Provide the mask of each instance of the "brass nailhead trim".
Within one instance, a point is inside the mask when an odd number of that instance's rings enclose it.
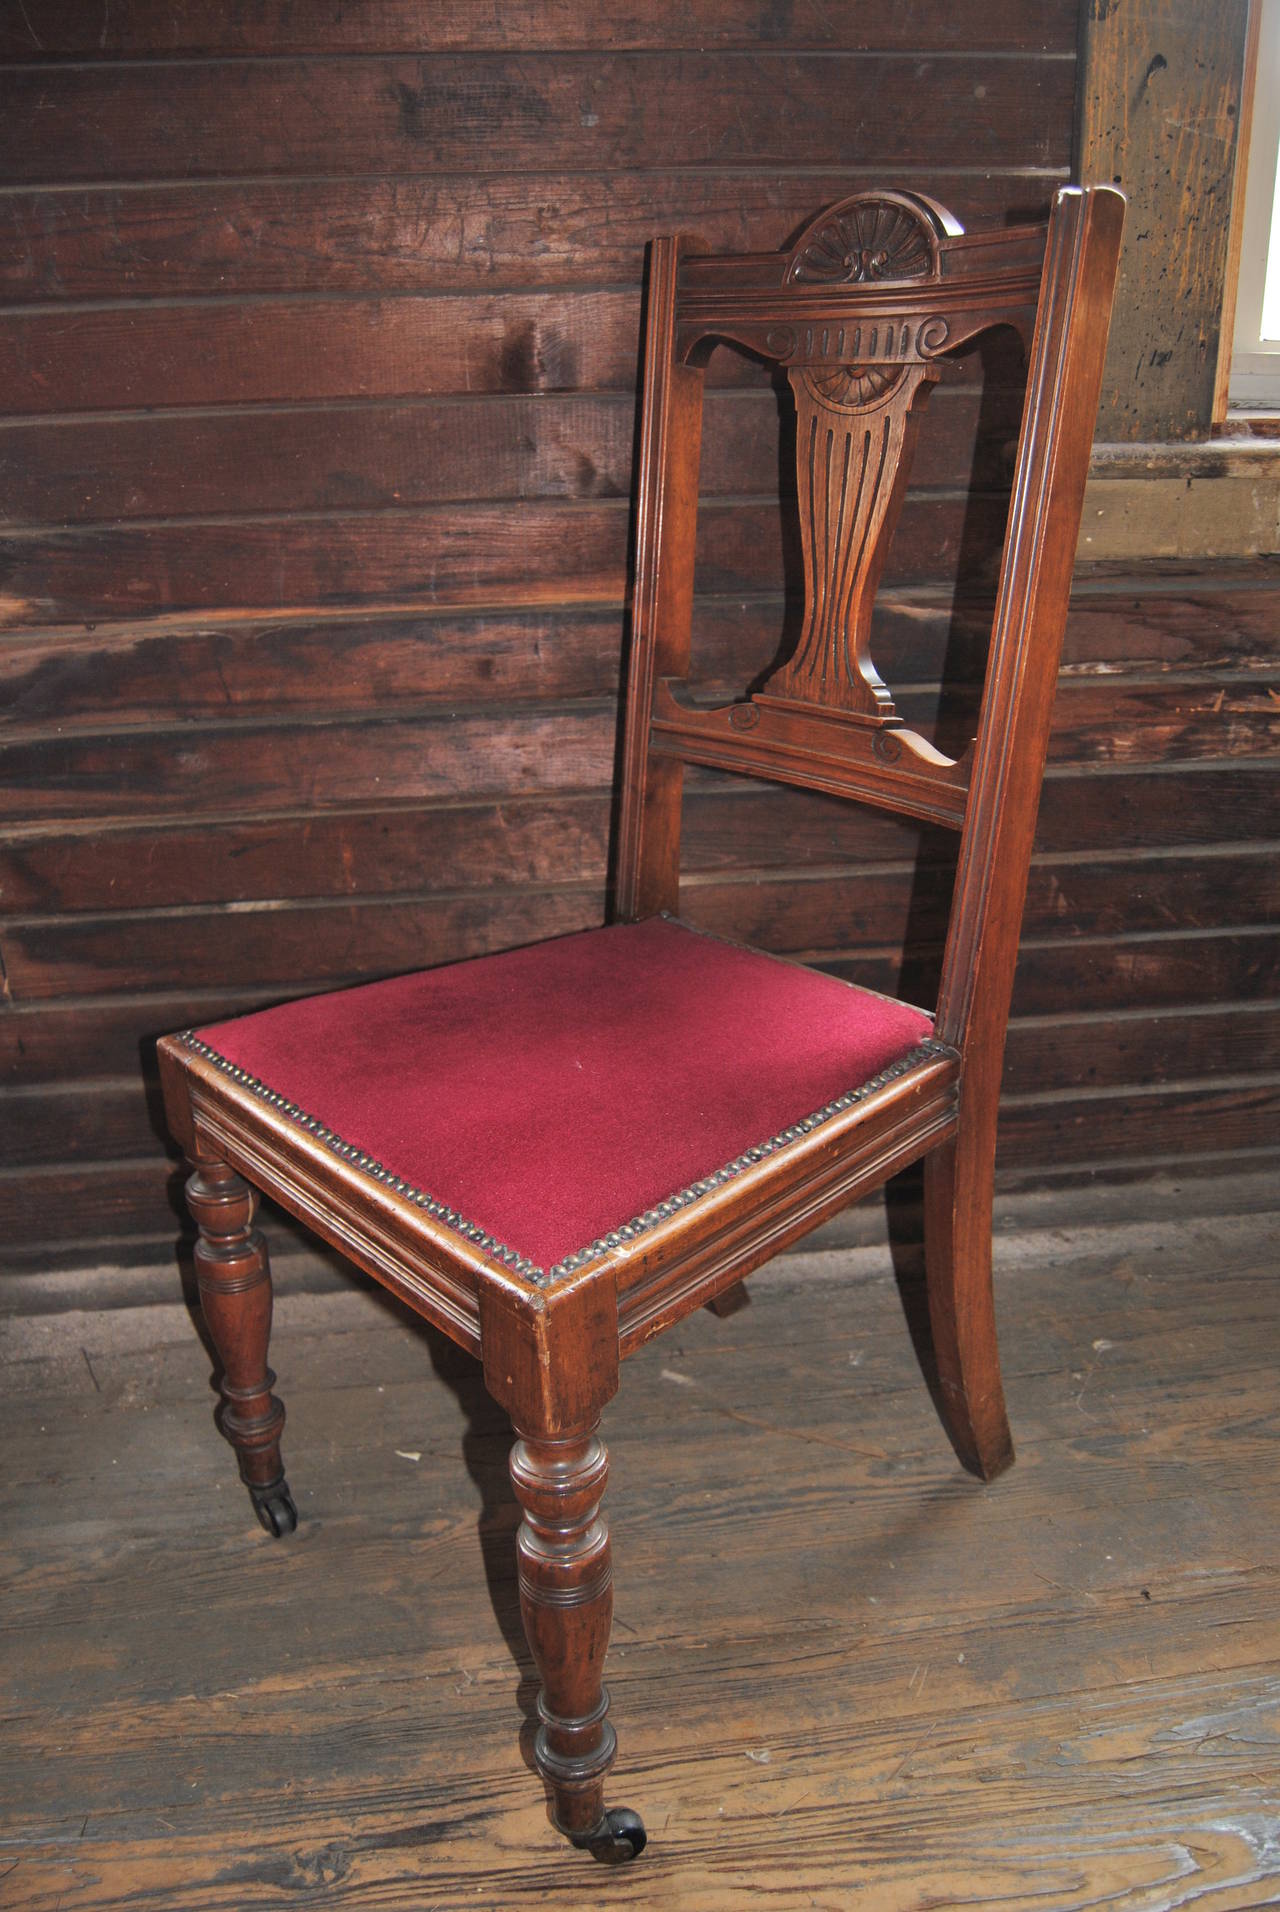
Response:
[[[709,1175],[676,1192],[648,1210],[544,1270],[446,1204],[399,1177],[292,1102],[187,1030],[179,1036],[184,1045],[271,1107],[291,1119],[339,1157],[419,1207],[519,1275],[543,1287],[644,1234],[749,1168],[854,1106],[920,1064],[953,1053],[947,1045],[930,1036],[870,1079],[743,1153]]]

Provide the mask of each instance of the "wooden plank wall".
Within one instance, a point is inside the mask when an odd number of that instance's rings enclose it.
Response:
[[[609,10],[608,44],[588,0],[233,7],[69,0],[0,15],[0,528],[7,823],[0,849],[1,1080],[0,1226],[15,1262],[130,1257],[172,1240],[177,1179],[162,1138],[148,1058],[157,1032],[283,996],[599,923],[606,899],[644,239],[688,227],[718,246],[772,246],[850,184],[896,182],[935,191],[969,224],[1037,214],[1071,161],[1076,6],[995,0],[908,3],[656,0]],[[1277,1141],[1276,783],[1266,761],[1275,582],[1258,566],[1191,579],[1158,570],[1084,581],[1073,621],[1012,1030],[1002,1162],[1012,1177],[1247,1155]],[[871,814],[709,776],[690,780],[686,910],[694,919],[891,984],[904,929],[930,945],[940,920],[939,848]],[[945,665],[954,735],[975,661],[1015,410],[1000,355],[961,364],[935,401],[882,610],[882,662],[907,711],[929,720]],[[797,557],[780,530],[778,404],[761,374],[721,353],[709,410],[699,577],[700,657],[709,676],[750,675],[776,652]]]

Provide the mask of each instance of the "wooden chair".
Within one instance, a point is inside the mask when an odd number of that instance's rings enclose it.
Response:
[[[992,1178],[1003,1042],[1122,223],[1122,196],[1107,188],[1059,191],[1049,223],[967,235],[939,205],[915,193],[860,193],[820,215],[785,253],[713,258],[680,237],[653,243],[648,294],[635,585],[614,926],[300,1002],[167,1038],[159,1045],[169,1124],[194,1167],[188,1186],[203,1310],[222,1363],[223,1424],[263,1525],[279,1536],[297,1523],[280,1456],[284,1414],[267,1361],[272,1292],[252,1183],[472,1353],[516,1429],[510,1472],[524,1515],[517,1542],[520,1607],[542,1684],[536,1754],[559,1830],[603,1859],[631,1858],[645,1843],[641,1820],[602,1801],[616,1746],[602,1674],[613,1601],[600,1413],[618,1386],[620,1360],[904,1166],[924,1157],[927,1290],[945,1417],[963,1462],[988,1479],[1013,1459],[998,1366],[991,1288]],[[682,776],[692,762],[840,794],[959,832],[959,865],[934,1014],[681,926],[677,911]],[[977,738],[953,761],[902,723],[868,652],[871,606],[937,359],[996,325],[1020,332],[1030,357],[1026,400]],[[806,613],[795,651],[754,696],[714,708],[689,693],[690,636],[703,365],[720,340],[783,364],[794,395]]]

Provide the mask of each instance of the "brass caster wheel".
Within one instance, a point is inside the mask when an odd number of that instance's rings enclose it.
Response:
[[[278,1538],[295,1531],[298,1523],[297,1510],[285,1478],[282,1474],[277,1480],[261,1487],[250,1484],[250,1496],[260,1524],[273,1537]]]
[[[599,1863],[614,1865],[628,1863],[638,1857],[645,1847],[648,1838],[639,1814],[627,1808],[613,1808],[606,1811],[603,1821],[591,1832],[571,1835],[574,1846],[589,1851]]]

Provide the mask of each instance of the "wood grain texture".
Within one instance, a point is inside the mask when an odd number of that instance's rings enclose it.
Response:
[[[1206,10],[1186,0],[1144,0],[1121,8],[1092,4],[1085,13],[1079,156],[1082,177],[1112,180],[1129,195],[1131,210],[1097,430],[1104,441],[1207,438],[1212,422],[1248,11],[1245,0]]]
[[[137,307],[114,305],[49,313],[17,309],[0,315],[0,362],[8,412],[42,414],[179,406],[472,393],[631,389],[639,311],[638,287],[624,290],[585,289],[570,301],[557,293],[402,295],[393,299],[345,298],[210,300]]]
[[[720,249],[764,249],[848,188],[860,161],[836,169],[784,166],[765,172],[673,168],[669,171],[540,173],[532,196],[525,175],[502,173],[165,183],[46,191],[14,189],[0,196],[0,292],[5,302],[59,305],[79,300],[275,293],[405,293],[638,283],[644,248],[655,233],[686,226]],[[967,207],[971,221],[998,216],[1012,198],[1028,217],[1046,211],[1053,178],[1016,160],[986,177],[940,169],[929,174],[930,189]],[[437,8],[431,20],[450,18],[453,8]]]
[[[333,510],[316,514],[17,534],[1,542],[6,574],[0,617],[12,626],[154,616],[177,610],[221,610],[234,576],[247,608],[260,614],[306,606],[354,606],[362,601],[414,607],[602,603],[621,605],[625,593],[629,516],[625,501],[534,500],[517,511],[491,503],[388,511]],[[887,576],[897,584],[956,571],[982,571],[1003,527],[1008,503],[999,495],[968,501],[948,493],[928,493],[909,500],[903,514],[904,541],[895,551]],[[707,506],[698,533],[699,582],[708,593],[754,593],[783,585],[787,551],[778,505],[771,501]]]
[[[870,151],[884,167],[942,168],[963,152],[969,165],[1052,168],[1071,139],[1074,63],[1030,54],[1015,58],[884,54],[874,59],[874,85],[869,85],[865,55],[753,49],[749,52],[580,53],[570,60],[508,53],[318,61],[303,57],[281,60],[0,68],[0,167],[12,184],[216,177],[593,169],[746,165],[756,169],[790,165],[800,147],[809,166],[865,165]],[[934,110],[912,111],[927,93]]]
[[[617,1618],[611,1688],[625,1739],[618,1772],[656,1831],[652,1849],[628,1877],[587,1873],[593,1905],[731,1912],[764,1889],[780,1907],[911,1905],[959,1898],[1008,1906],[1237,1912],[1275,1900],[1280,1778],[1274,1744],[1276,1620],[1274,1213],[1235,1219],[1147,1209],[1122,1229],[1024,1235],[1002,1247],[997,1279],[1022,1464],[987,1495],[959,1479],[924,1396],[882,1249],[842,1291],[799,1262],[763,1283],[731,1323],[702,1315],[631,1364],[609,1416]],[[398,1908],[582,1904],[584,1871],[553,1849],[511,1730],[531,1698],[531,1666],[519,1643],[507,1431],[470,1364],[361,1295],[282,1300],[272,1346],[290,1400],[289,1452],[307,1525],[284,1560],[257,1534],[211,1431],[206,1362],[181,1305],[11,1323],[5,1339],[3,1571],[24,1651],[5,1663],[4,1849],[12,1912],[129,1907],[224,1912],[284,1894]],[[856,1831],[857,1868],[831,1836],[831,1790]],[[673,1613],[668,1574],[678,1552],[685,1599]],[[750,1519],[742,1519],[742,1474],[755,1482]],[[681,1693],[681,1732],[670,1732],[670,1691]],[[288,1771],[267,1783],[282,1738]],[[195,1534],[175,1551],[174,1518]]]
[[[273,994],[299,993],[341,979],[383,975],[586,927],[599,921],[600,871],[577,886],[521,886],[346,901],[315,899],[227,911],[211,918],[192,949],[190,908],[15,919],[5,933],[4,952],[12,1002],[19,1005],[68,995],[176,988],[255,987]],[[1204,859],[1194,855],[1036,866],[1023,919],[1026,936],[1097,939],[1114,934],[1194,933],[1208,921],[1250,929],[1280,922],[1280,877],[1270,845]],[[937,948],[946,929],[949,894],[946,870],[898,862],[805,881],[783,876],[685,883],[681,897],[682,916],[698,928],[797,953],[900,947],[908,933],[918,947]]]
[[[446,616],[378,610],[285,610],[272,619],[168,614],[153,620],[15,630],[0,648],[5,735],[37,737],[74,721],[76,731],[151,722],[159,711],[187,720],[231,716],[351,714],[356,685],[367,709],[423,708],[442,700],[556,699],[617,694],[623,637],[620,609],[557,605],[499,615],[460,611]],[[1076,590],[1064,648],[1064,672],[1071,680],[1159,681],[1176,672],[1186,683],[1198,677],[1216,693],[1221,675],[1255,672],[1263,683],[1273,655],[1274,579],[1245,576],[1253,567],[1223,564],[1182,583],[1165,579],[1158,566]],[[927,686],[943,673],[960,688],[981,680],[991,606],[952,603],[942,591],[910,594],[884,592],[878,601],[872,641],[894,683]],[[782,596],[743,594],[736,598],[695,598],[694,657],[699,681],[722,693],[768,664],[777,651],[789,612]]]
[[[610,703],[513,704],[490,713],[460,707],[452,716],[440,712],[281,724],[264,719],[149,734],[135,731],[18,739],[0,749],[11,798],[11,824],[238,816],[255,809],[289,812],[373,803],[394,775],[398,801],[485,796],[512,787],[522,790],[608,789],[614,766],[614,712]],[[1266,768],[1274,754],[1280,715],[1265,686],[1251,679],[1215,686],[1175,680],[1112,688],[1086,680],[1066,681],[1059,691],[1051,760],[1059,764],[1134,767],[1211,759]],[[899,700],[905,718],[932,718],[937,698],[927,692]]]
[[[250,8],[206,11],[161,0],[116,0],[105,15],[94,0],[62,0],[56,11],[37,20],[18,12],[0,22],[0,56],[12,61],[42,61],[63,55],[91,61],[142,55],[295,55],[301,53],[430,53],[487,48],[507,52],[515,42],[531,51],[583,51],[599,44],[599,15],[589,0],[544,0],[507,5],[499,16],[486,0],[455,0],[424,15],[415,0],[368,0],[356,9],[328,0],[300,9],[289,0],[267,0]],[[775,46],[874,51],[931,44],[956,49],[1027,50],[1062,53],[1070,49],[1074,18],[1069,0],[1048,0],[1031,14],[1015,0],[957,0],[940,20],[927,0],[909,0],[888,12],[859,0],[801,0],[780,13],[770,0],[703,0],[695,18],[675,0],[611,8],[608,40],[617,48],[755,49]]]
[[[1280,938],[1268,926],[1089,940],[1028,938],[1024,944],[1018,970],[1014,1012],[1049,1024],[1062,1019],[1065,1044],[1074,1025],[1079,1035],[1055,1065],[1067,1071],[1097,1066],[1097,1048],[1081,1027],[1093,1018],[1105,1022],[1112,1012],[1178,1020],[1244,1004],[1238,1013],[1265,1013],[1280,994]],[[260,988],[208,992],[185,989],[86,1000],[69,998],[12,1008],[0,1021],[0,1045],[5,1083],[20,1087],[74,1078],[75,1069],[123,1075],[134,1081],[157,1036],[192,1019],[210,1020],[277,999]],[[869,986],[891,990],[897,985],[897,956],[870,948],[855,954],[827,952],[824,966]],[[1184,1039],[1169,1037],[1162,1068],[1176,1074],[1183,1054],[1208,1056],[1191,1029]],[[1062,1003],[1085,1003],[1081,1010],[1064,1012]]]
[[[30,828],[0,846],[0,896],[12,916],[141,909],[331,897],[375,897],[418,890],[483,891],[516,884],[605,883],[612,802],[604,789],[487,801],[257,813],[253,816]],[[1196,762],[1193,805],[1185,802],[1188,770],[1160,765],[1119,773],[1066,766],[1048,778],[1039,824],[1037,865],[1079,853],[1082,833],[1105,844],[1107,864],[1124,851],[1180,852],[1181,867],[1191,868],[1189,853],[1242,840],[1274,841],[1280,821],[1280,784],[1266,759],[1238,765]],[[685,868],[691,884],[717,872],[729,879],[771,880],[781,872],[839,884],[843,872],[889,862],[914,866],[919,846],[915,830],[882,812],[863,815],[838,801],[711,776],[690,784],[684,814]]]
[[[1076,26],[1072,5],[767,6],[751,0],[611,10],[607,49],[583,0],[541,6],[177,7],[146,0],[67,4],[0,16],[9,163],[0,199],[1,539],[0,727],[23,820],[0,840],[0,951],[40,994],[0,1003],[2,1080],[39,1091],[15,1152],[47,1163],[63,1121],[65,1203],[44,1168],[0,1170],[9,1241],[162,1239],[176,1226],[162,1161],[148,1172],[142,1054],[162,1030],[257,1001],[243,952],[282,937],[268,990],[287,994],[314,910],[329,980],[601,919],[606,895],[643,243],[656,231],[701,231],[713,246],[775,246],[827,199],[891,179],[941,193],[973,228],[1039,216],[1069,166]],[[1060,735],[1042,803],[1039,848],[1068,902],[1023,951],[1015,1013],[1147,1016],[1129,1048],[1118,1022],[1105,1088],[1161,1081],[1160,1018],[1185,1012],[1187,1064],[1207,1083],[1220,1011],[1223,1070],[1248,1069],[1245,1007],[1280,990],[1273,934],[1244,896],[1244,864],[1215,898],[1218,848],[1277,840],[1267,688],[1274,674],[1275,567],[1139,566],[1081,583],[1068,629]],[[916,836],[888,818],[692,772],[684,809],[685,865],[724,924],[737,913],[781,948],[813,936],[834,965],[892,987],[898,955],[861,932],[851,892],[869,871],[879,927],[899,918]],[[954,600],[950,579],[986,584],[1017,412],[1004,366],[967,363],[932,397],[905,531],[928,544],[929,566],[878,606],[871,649],[903,706],[928,730],[945,674],[954,728],[980,670],[991,607]],[[698,675],[720,691],[776,660],[799,564],[777,533],[789,453],[759,369],[719,352],[710,367],[701,487],[722,527],[703,545],[692,643]],[[1166,858],[1139,907],[1147,924],[1185,875],[1168,924],[1126,934],[1121,850]],[[228,956],[229,973],[171,984],[181,921]],[[1081,1022],[1069,1022],[1045,1087],[1085,1090],[1094,1057]],[[1031,1094],[1054,1039],[1041,1033],[1015,1083]],[[1140,1141],[1106,1111],[1099,1132],[1119,1160]],[[1236,1117],[1203,1103],[1205,1145]],[[972,475],[982,497],[966,515],[951,492]],[[104,1084],[72,1117],[69,1084]],[[512,528],[485,554],[499,512]]]
[[[0,427],[0,485],[6,528],[287,512],[385,509],[443,502],[605,497],[629,499],[635,418],[632,394],[548,394],[535,398],[494,394],[491,405],[477,395],[405,402],[272,406],[96,419],[31,420]],[[1020,393],[985,396],[970,384],[936,394],[915,470],[917,487],[954,490],[958,471],[969,469],[982,490],[1008,484],[1008,444],[1017,432]],[[762,378],[760,390],[717,391],[708,402],[706,450],[700,477],[703,497],[773,495],[779,488],[779,405]]]

